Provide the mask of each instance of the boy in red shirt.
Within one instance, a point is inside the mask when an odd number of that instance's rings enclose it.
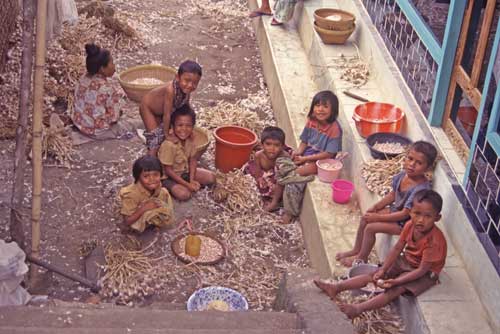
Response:
[[[426,189],[416,192],[410,214],[411,220],[404,226],[397,244],[393,247],[381,268],[373,274],[354,277],[334,284],[326,283],[317,279],[313,282],[333,300],[339,292],[363,287],[372,282],[382,288],[386,289],[384,293],[379,294],[364,302],[357,304],[339,304],[340,308],[349,318],[353,318],[366,311],[383,307],[404,293],[409,293],[413,296],[417,296],[437,283],[439,274],[445,263],[447,248],[446,240],[441,230],[434,224],[441,219],[442,197],[435,191]]]

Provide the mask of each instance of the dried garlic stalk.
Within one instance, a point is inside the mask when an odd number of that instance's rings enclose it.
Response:
[[[383,197],[392,190],[392,178],[402,170],[403,164],[406,154],[402,154],[392,159],[382,160],[376,159],[365,162],[362,167],[361,171],[361,175],[365,181],[366,185],[369,190],[378,194]]]
[[[116,303],[125,304],[132,306],[134,301],[141,300],[145,297],[149,296],[161,289],[168,276],[167,271],[162,270],[163,266],[158,262],[166,256],[154,258],[152,257],[155,252],[152,247],[158,240],[154,240],[151,244],[141,250],[131,250],[122,245],[108,245],[105,250],[105,256],[106,264],[104,268],[104,275],[101,281],[103,288],[100,293],[106,297],[115,298]]]

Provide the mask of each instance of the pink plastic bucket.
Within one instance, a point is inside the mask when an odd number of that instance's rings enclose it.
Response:
[[[318,170],[317,174],[320,181],[330,183],[337,179],[343,166],[342,162],[338,160],[332,159],[323,159],[316,161],[317,170]]]
[[[352,182],[346,180],[338,179],[339,180],[334,180],[331,185],[332,187],[332,197],[333,201],[337,203],[342,204],[348,203],[350,199],[354,189],[354,186]]]

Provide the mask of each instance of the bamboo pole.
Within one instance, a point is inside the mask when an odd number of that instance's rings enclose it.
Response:
[[[35,66],[34,80],[33,103],[33,121],[32,147],[33,181],[32,210],[32,245],[31,254],[33,258],[38,259],[40,255],[40,227],[41,205],[42,175],[42,128],[43,106],[44,80],[44,71],[46,48],[46,28],[47,0],[37,0],[36,31],[36,43]],[[33,265],[31,269],[31,277],[32,281],[36,278],[36,269]]]
[[[35,8],[36,8],[35,0],[23,0],[23,7],[22,58],[21,70],[18,122],[16,133],[16,144],[14,164],[14,180],[12,190],[10,218],[10,232],[12,240],[16,242],[24,251],[26,247],[24,232],[25,228],[21,216],[20,211],[25,192],[24,189],[24,177],[26,162],[27,129],[28,123],[29,102],[31,92],[33,60],[33,37]]]

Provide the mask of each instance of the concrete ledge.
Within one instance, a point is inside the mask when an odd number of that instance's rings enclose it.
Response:
[[[318,90],[331,89],[337,93],[341,106],[339,120],[344,129],[344,150],[352,153],[343,172],[356,184],[358,200],[363,211],[379,198],[367,191],[359,174],[359,166],[370,157],[364,139],[358,135],[351,117],[357,102],[340,93],[347,85],[339,79],[339,74],[330,66],[332,61],[341,54],[356,54],[355,41],[364,57],[371,56],[375,74],[368,83],[356,92],[373,100],[386,101],[416,112],[407,112],[407,135],[414,140],[424,138],[434,142],[434,132],[425,122],[389,54],[373,26],[358,1],[329,1],[311,0],[296,8],[294,23],[280,27],[269,27],[269,18],[257,19],[255,27],[262,53],[266,80],[270,88],[273,106],[279,125],[285,129],[288,144],[297,145],[297,139],[305,123],[305,112],[313,94]],[[494,333],[488,325],[488,320],[497,328],[500,291],[497,276],[478,240],[452,188],[459,185],[447,163],[442,161],[435,171],[434,188],[442,194],[445,202],[443,223],[450,247],[446,267],[441,279],[443,283],[424,294],[416,301],[401,300],[400,304],[408,327],[408,333]],[[323,275],[331,274],[335,266],[334,256],[336,252],[351,246],[357,224],[346,225],[345,221],[352,215],[355,206],[345,207],[333,204],[329,199],[330,191],[328,186],[316,181],[308,185],[301,218],[305,241],[313,267]],[[325,46],[313,30],[312,12],[318,7],[339,7],[354,12],[358,18],[357,30],[345,46]],[[382,259],[390,246],[390,237],[378,238],[377,250]],[[474,288],[478,290],[485,307],[483,308]],[[301,46],[297,46],[297,33],[300,37]],[[459,253],[452,247],[460,244]],[[488,280],[479,280],[482,273]],[[477,284],[473,286],[468,273]],[[454,321],[441,321],[446,317]],[[489,289],[490,296],[483,294]]]
[[[296,313],[301,323],[301,328],[305,328],[307,333],[316,334],[328,333],[343,334],[355,334],[356,332],[351,322],[325,294],[315,287],[312,281],[316,276],[315,272],[309,269],[298,268],[284,274],[280,286],[277,298],[274,306],[275,310],[281,310]]]

